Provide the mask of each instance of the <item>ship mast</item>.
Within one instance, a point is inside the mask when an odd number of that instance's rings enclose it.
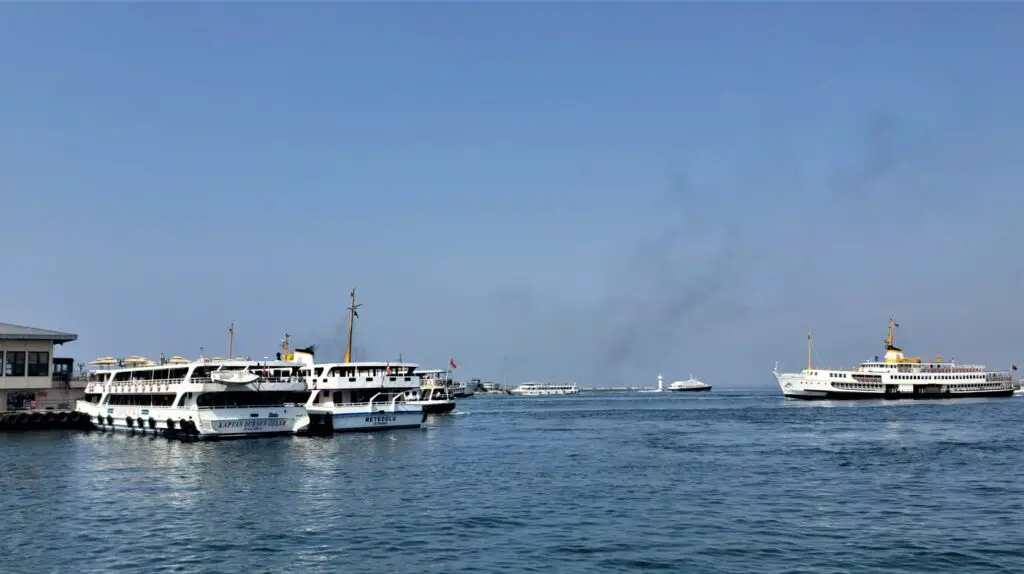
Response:
[[[282,340],[283,357],[287,356],[289,352],[289,342],[290,336],[287,332]]]
[[[894,320],[894,317],[890,316],[888,331],[888,336],[886,340],[886,350],[899,350],[895,347],[894,340],[894,328],[897,326]]]
[[[808,348],[807,369],[809,372],[812,368],[812,338],[810,330],[808,332]]]
[[[351,357],[354,319],[358,317],[357,309],[360,305],[355,304],[355,288],[353,288],[350,295],[349,317],[348,338],[344,362],[351,362]]]
[[[233,326],[233,322],[232,320],[229,330],[229,346],[227,358],[231,359],[233,355],[233,337],[234,333]]]

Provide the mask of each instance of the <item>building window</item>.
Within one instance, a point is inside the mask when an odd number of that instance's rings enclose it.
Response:
[[[25,369],[26,351],[7,351],[4,366],[4,371],[6,376],[21,377],[25,376]]]
[[[28,352],[28,376],[32,377],[37,376],[49,376],[49,352]]]

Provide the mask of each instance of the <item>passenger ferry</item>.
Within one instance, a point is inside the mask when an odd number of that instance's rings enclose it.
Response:
[[[310,423],[303,404],[307,396],[306,383],[298,374],[299,364],[280,360],[256,361],[245,359],[202,358],[192,361],[178,357],[158,363],[137,355],[120,361],[107,357],[92,362],[83,400],[77,401],[75,410],[88,416],[95,428],[211,439],[282,435],[304,430]]]
[[[474,396],[477,386],[477,381],[470,383],[463,381],[452,382],[452,394],[454,398],[466,398]]]
[[[556,384],[537,382],[526,382],[511,390],[511,393],[515,395],[528,396],[557,395],[572,395],[580,393],[576,382],[568,385],[562,384]]]
[[[669,385],[668,390],[674,392],[705,392],[711,390],[712,386],[705,383],[694,378],[690,374],[690,378],[686,380],[675,381]]]
[[[1010,371],[988,371],[984,365],[959,364],[954,362],[944,363],[939,355],[934,362],[923,362],[918,357],[905,357],[901,349],[895,346],[894,329],[899,325],[890,317],[884,360],[859,363],[853,370],[814,368],[811,361],[812,339],[808,334],[808,366],[799,373],[781,373],[775,368],[773,373],[785,397],[803,399],[927,399],[974,397],[1005,397],[1013,395],[1014,387]]]
[[[424,417],[423,406],[407,401],[419,386],[418,378],[413,374],[418,365],[413,363],[365,362],[352,362],[352,345],[357,306],[354,287],[351,292],[348,322],[348,337],[344,362],[316,364],[314,358],[314,345],[285,356],[303,365],[301,373],[308,382],[309,392],[305,405],[313,421],[310,428],[312,432],[328,432],[367,431],[421,427]]]
[[[314,347],[296,350],[289,358],[303,365],[300,373],[308,382],[309,393],[305,401],[305,407],[312,421],[310,430],[321,430],[333,432],[368,431],[421,427],[424,416],[424,408],[412,400],[419,386],[418,377],[413,373],[418,366],[414,363],[364,362],[314,363]]]
[[[454,386],[448,375],[448,371],[441,369],[417,370],[415,375],[419,377],[420,381],[417,391],[411,392],[410,402],[421,406],[425,414],[442,414],[452,412],[456,406],[454,394]]]

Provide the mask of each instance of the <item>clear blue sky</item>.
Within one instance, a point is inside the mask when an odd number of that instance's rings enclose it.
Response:
[[[772,386],[771,365],[798,370],[804,362],[806,330],[812,328],[821,362],[846,365],[880,353],[888,315],[902,323],[898,340],[910,354],[951,356],[1007,368],[1022,357],[1022,233],[1024,5],[603,4],[110,4],[95,5],[7,5],[0,7],[0,182],[6,255],[0,290],[0,320],[79,333],[60,353],[85,362],[98,355],[226,354],[228,323],[236,321],[238,353],[269,356],[286,330],[297,345],[319,342],[323,359],[338,358],[348,292],[355,285],[362,304],[356,344],[362,359],[410,359],[433,369],[454,355],[461,376],[502,379],[507,352],[509,380],[576,380],[585,385],[695,376],[720,385]]]

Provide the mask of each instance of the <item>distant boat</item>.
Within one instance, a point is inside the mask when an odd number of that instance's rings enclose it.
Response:
[[[475,393],[476,387],[475,383],[471,388],[465,381],[460,381],[452,383],[450,388],[452,393],[453,398],[463,398],[472,397]]]
[[[511,390],[511,394],[525,396],[560,395],[573,395],[579,393],[579,389],[575,382],[570,385],[533,382],[526,382]]]
[[[637,392],[643,393],[657,393],[664,392],[663,377],[659,372],[657,379],[658,385],[656,389],[642,389]]]
[[[409,404],[419,404],[425,414],[442,414],[452,412],[456,406],[453,390],[453,382],[447,374],[450,371],[443,369],[415,370],[413,375],[420,377],[420,383],[417,391],[410,392]]]
[[[775,368],[773,373],[785,398],[810,400],[897,399],[931,399],[981,397],[1009,397],[1016,393],[1011,371],[989,369],[985,366],[942,361],[941,354],[932,361],[924,361],[919,357],[907,357],[899,347],[895,346],[895,330],[899,325],[890,316],[884,358],[861,362],[851,368],[822,368],[812,366],[812,339],[809,332],[807,339],[807,367],[800,372],[784,373]]]
[[[689,379],[673,382],[669,387],[669,391],[676,392],[703,392],[711,390],[712,386],[704,383],[692,377],[692,374]]]

